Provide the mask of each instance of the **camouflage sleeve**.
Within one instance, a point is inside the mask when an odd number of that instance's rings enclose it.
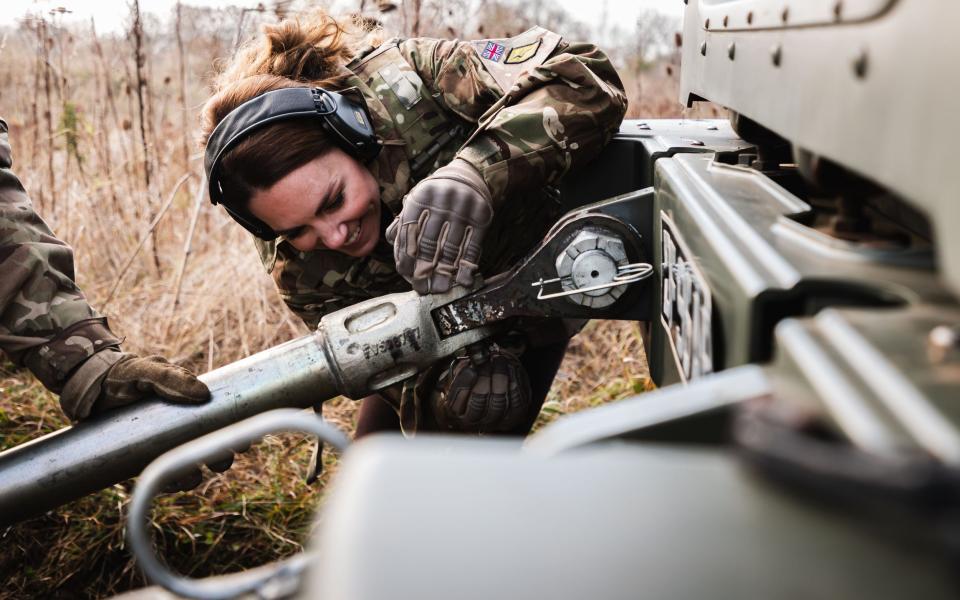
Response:
[[[566,44],[549,32],[538,29],[509,40],[485,40],[481,42],[441,42],[434,40],[409,40],[401,49],[444,105],[462,118],[479,123],[477,130],[456,155],[480,170],[496,201],[557,181],[568,171],[592,160],[617,130],[626,111],[627,103],[621,80],[606,55],[594,45],[584,43]]]
[[[12,161],[6,123],[0,119],[0,348],[11,360],[30,369],[47,388],[58,394],[79,366],[101,350],[117,350],[120,342],[108,329],[104,318],[91,308],[75,283],[73,257],[71,248],[57,239],[36,212],[20,181],[11,171]]]
[[[414,38],[401,41],[400,47],[401,52],[443,107],[471,123],[477,123],[483,115],[504,96],[502,87],[482,63],[470,43],[465,42],[424,38]]]

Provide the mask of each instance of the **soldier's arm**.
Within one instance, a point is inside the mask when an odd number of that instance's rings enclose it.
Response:
[[[209,399],[209,389],[190,373],[158,357],[142,358],[119,350],[120,341],[109,331],[105,319],[92,309],[75,283],[72,249],[54,236],[49,228],[36,213],[21,183],[11,170],[12,160],[5,121],[0,120],[0,349],[16,363],[28,367],[48,389],[59,394],[62,411],[73,420],[83,419],[93,413],[131,403],[152,394],[175,403],[200,403]]]
[[[55,393],[62,393],[66,385],[71,387],[62,408],[73,419],[85,417],[96,397],[90,392],[106,371],[120,358],[119,341],[108,329],[104,318],[91,308],[75,282],[72,250],[55,236],[36,212],[20,181],[11,170],[12,162],[6,123],[0,120],[0,348],[14,363],[28,367],[46,387]]]
[[[483,51],[476,43],[429,40],[409,40],[401,43],[401,49],[442,104],[465,120],[478,123],[478,129],[459,152],[457,157],[467,161],[479,171],[492,192],[495,205],[503,198],[556,181],[566,172],[592,160],[617,129],[626,111],[626,98],[620,78],[604,53],[592,44],[560,42],[542,59],[528,40],[503,40],[503,51],[490,57],[496,60],[481,58]],[[514,59],[524,59],[523,47],[531,49],[530,58],[511,65],[505,64],[515,50]],[[539,43],[550,43],[550,32],[546,34]]]

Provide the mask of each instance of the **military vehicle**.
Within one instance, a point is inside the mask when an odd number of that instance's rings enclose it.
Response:
[[[561,190],[570,210],[535,251],[498,286],[440,297],[388,296],[326,317],[318,333],[207,375],[216,398],[201,420],[177,407],[151,406],[175,424],[161,435],[135,424],[127,412],[0,455],[0,514],[12,514],[28,495],[35,509],[62,492],[80,494],[132,473],[165,449],[271,406],[307,407],[309,387],[354,395],[403,378],[443,353],[481,337],[505,317],[535,314],[636,320],[647,325],[646,350],[657,391],[561,419],[520,445],[509,441],[422,436],[412,440],[376,437],[349,448],[306,554],[251,571],[197,582],[170,573],[153,554],[145,527],[151,499],[163,483],[185,468],[275,429],[305,429],[343,450],[346,441],[306,412],[270,412],[185,444],[161,457],[143,472],[130,509],[130,543],[149,577],[182,597],[427,598],[848,598],[957,597],[960,472],[960,243],[950,229],[960,224],[960,170],[951,165],[960,127],[951,109],[960,87],[960,43],[950,32],[960,5],[920,0],[685,0],[681,103],[710,100],[731,110],[730,120],[628,120],[602,157]],[[120,466],[89,466],[93,457],[69,452],[96,436],[116,443]],[[31,485],[39,464],[56,465],[55,474]],[[290,367],[278,373],[264,368],[291,359]]]

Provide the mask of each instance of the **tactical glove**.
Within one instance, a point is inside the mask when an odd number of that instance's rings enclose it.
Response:
[[[141,357],[133,354],[128,354],[117,362],[108,370],[102,383],[100,396],[93,406],[95,412],[126,405],[151,396],[158,396],[162,399],[175,404],[201,404],[210,400],[210,392],[207,386],[188,370],[168,362],[165,358],[158,356]]]
[[[527,420],[531,409],[532,396],[528,375],[518,358],[495,345],[480,343],[471,347],[469,356],[457,357],[437,382],[437,393],[432,395],[434,416],[441,427],[452,430],[487,433],[498,432],[511,432]]]
[[[186,369],[170,363],[160,356],[142,357],[112,349],[108,349],[94,354],[85,360],[72,374],[64,386],[60,395],[61,405],[68,417],[75,421],[84,419],[91,415],[153,396],[178,404],[200,404],[209,400],[210,394],[208,387]]]
[[[149,397],[158,397],[174,404],[203,404],[211,398],[208,387],[185,368],[170,363],[161,356],[140,357],[134,354],[125,354],[107,370],[100,384],[100,393],[91,410],[91,415],[114,408],[127,405]],[[181,476],[164,487],[165,492],[187,491],[199,485],[204,480],[199,467],[186,470]],[[233,461],[233,453],[226,453],[221,459],[207,464],[212,471],[222,472],[230,468]]]
[[[421,294],[446,292],[455,284],[470,286],[478,266],[484,236],[493,218],[492,198],[489,189],[476,169],[464,160],[456,159],[416,185],[405,198],[401,212],[386,231],[386,238],[394,247],[394,255],[398,273],[411,283],[414,289]]]

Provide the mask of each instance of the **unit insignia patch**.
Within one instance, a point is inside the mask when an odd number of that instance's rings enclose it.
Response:
[[[535,56],[540,46],[542,40],[538,39],[537,41],[529,44],[511,49],[506,58],[505,64],[517,64],[525,62]]]

